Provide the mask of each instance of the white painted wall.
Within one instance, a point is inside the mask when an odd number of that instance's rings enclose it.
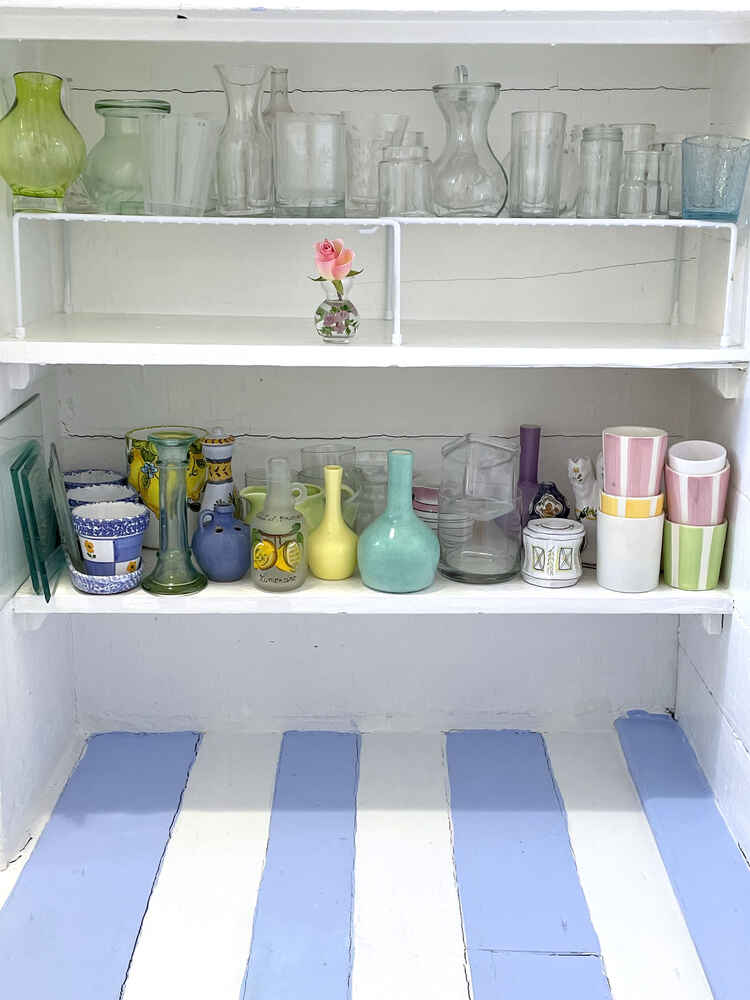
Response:
[[[735,611],[720,637],[708,637],[694,619],[682,618],[680,627],[677,714],[697,753],[729,825],[743,850],[750,857],[750,460],[747,453],[750,440],[750,393],[745,385],[743,398],[727,402],[712,392],[704,376],[695,376],[691,396],[689,436],[726,443],[734,472],[729,501],[729,527],[724,572],[735,596]],[[715,56],[711,118],[711,130],[750,137],[750,107],[747,101],[747,87],[750,80],[750,47],[719,48]],[[742,215],[750,216],[747,195]]]

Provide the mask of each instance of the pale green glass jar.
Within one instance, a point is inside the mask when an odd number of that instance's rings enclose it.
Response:
[[[76,128],[65,113],[61,104],[62,77],[36,72],[19,72],[14,75],[16,95],[13,105],[0,122],[0,174],[10,186],[14,196],[13,205],[15,211],[62,211],[65,191],[81,173],[86,153],[84,141]]]
[[[95,111],[105,119],[105,133],[89,154],[83,174],[83,184],[94,209],[102,214],[144,214],[144,189],[141,120],[145,115],[170,113],[171,108],[168,102],[156,99],[138,100],[108,100],[95,101]]]

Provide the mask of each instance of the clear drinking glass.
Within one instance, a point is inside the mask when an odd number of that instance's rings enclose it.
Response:
[[[340,465],[343,470],[345,480],[354,474],[356,455],[356,447],[345,443],[328,442],[324,444],[304,446],[301,450],[301,472],[297,478],[303,481],[323,482],[324,478],[323,472],[325,465]]]
[[[216,172],[219,213],[226,216],[265,216],[273,213],[273,175],[271,138],[266,129],[261,110],[264,83],[268,66],[234,66],[216,65],[216,69],[225,91],[227,102],[227,116],[219,139]]]
[[[576,207],[582,181],[581,148],[583,129],[581,125],[573,125],[567,129],[566,137],[563,150],[563,155],[559,212],[561,216],[576,216]]]
[[[652,144],[649,148],[662,154],[669,154],[669,161],[660,155],[659,166],[659,181],[660,185],[659,202],[659,214],[664,214],[665,197],[666,199],[666,214],[672,218],[680,218],[682,214],[682,142],[685,136],[672,134],[668,137]],[[668,192],[664,190],[668,184]]]
[[[425,144],[423,131],[408,130],[404,134],[401,146],[424,146]]]
[[[632,150],[624,153],[623,162],[622,183],[619,190],[618,209],[618,215],[622,218],[643,218],[648,217],[647,202],[647,177],[649,165],[648,151],[642,150]]]
[[[683,216],[689,218],[736,222],[742,202],[750,157],[750,139],[717,135],[703,135],[686,138],[682,144],[682,174]]]
[[[520,571],[522,536],[521,516],[522,501],[518,491],[518,448],[471,434],[443,446],[442,476],[439,499],[438,534],[440,545],[440,572],[449,578],[469,583],[492,583],[508,579]]]
[[[168,116],[153,115],[145,116],[141,123],[144,177],[144,213],[150,215],[202,216],[206,210],[211,182],[215,167],[220,126],[209,119],[196,117],[190,114],[172,114]]]
[[[652,123],[611,123],[610,127],[621,129],[623,134],[623,153],[635,150],[648,150],[655,141],[656,137],[656,125]]]
[[[281,217],[336,217],[344,215],[345,199],[345,131],[343,114],[289,113],[281,112],[274,117],[274,170],[277,211]]]
[[[401,146],[408,119],[408,115],[369,113],[364,114],[345,112],[347,170],[346,187],[346,215],[352,217],[369,217],[377,215],[379,194],[378,181],[378,162],[384,146]]]
[[[378,214],[382,216],[421,217],[433,215],[433,166],[429,158],[429,148],[421,144],[416,146],[386,146],[383,150],[383,158],[378,167],[378,181],[379,191]]]
[[[611,218],[617,216],[619,187],[622,167],[622,129],[601,125],[584,128],[581,146],[581,161],[582,181],[577,206],[577,217],[582,218]]]
[[[385,510],[387,502],[388,472],[388,453],[384,451],[359,451],[356,456],[357,468],[360,477],[361,487],[360,502],[355,527],[358,535]]]
[[[435,161],[433,187],[434,213],[439,216],[471,216],[494,217],[500,214],[507,199],[507,178],[503,168],[490,146],[488,136],[488,121],[500,95],[500,83],[469,83],[466,66],[457,66],[455,83],[433,86],[433,95],[444,117],[446,126],[446,144],[439,158]]]
[[[559,213],[562,159],[567,116],[560,112],[543,112],[519,111],[512,113],[510,194],[509,201],[509,212],[512,217],[557,217]]]

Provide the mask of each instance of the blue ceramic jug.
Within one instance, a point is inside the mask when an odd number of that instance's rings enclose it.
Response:
[[[248,525],[234,517],[234,508],[232,503],[215,503],[213,511],[206,510],[201,513],[198,526],[192,540],[193,553],[201,568],[212,581],[227,582],[242,579],[246,574],[250,565],[250,529]]]
[[[413,452],[406,450],[391,450],[388,454],[388,481],[387,504],[385,512],[365,529],[358,542],[358,563],[362,581],[372,589],[392,593],[404,593],[422,590],[434,581],[439,555],[439,544],[436,534],[421,521],[412,507]]]

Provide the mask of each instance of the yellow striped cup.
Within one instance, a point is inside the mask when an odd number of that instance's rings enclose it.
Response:
[[[646,518],[658,516],[663,513],[664,505],[664,494],[660,494],[650,497],[633,497],[615,496],[601,491],[600,509],[603,513],[613,516],[629,518]]]

